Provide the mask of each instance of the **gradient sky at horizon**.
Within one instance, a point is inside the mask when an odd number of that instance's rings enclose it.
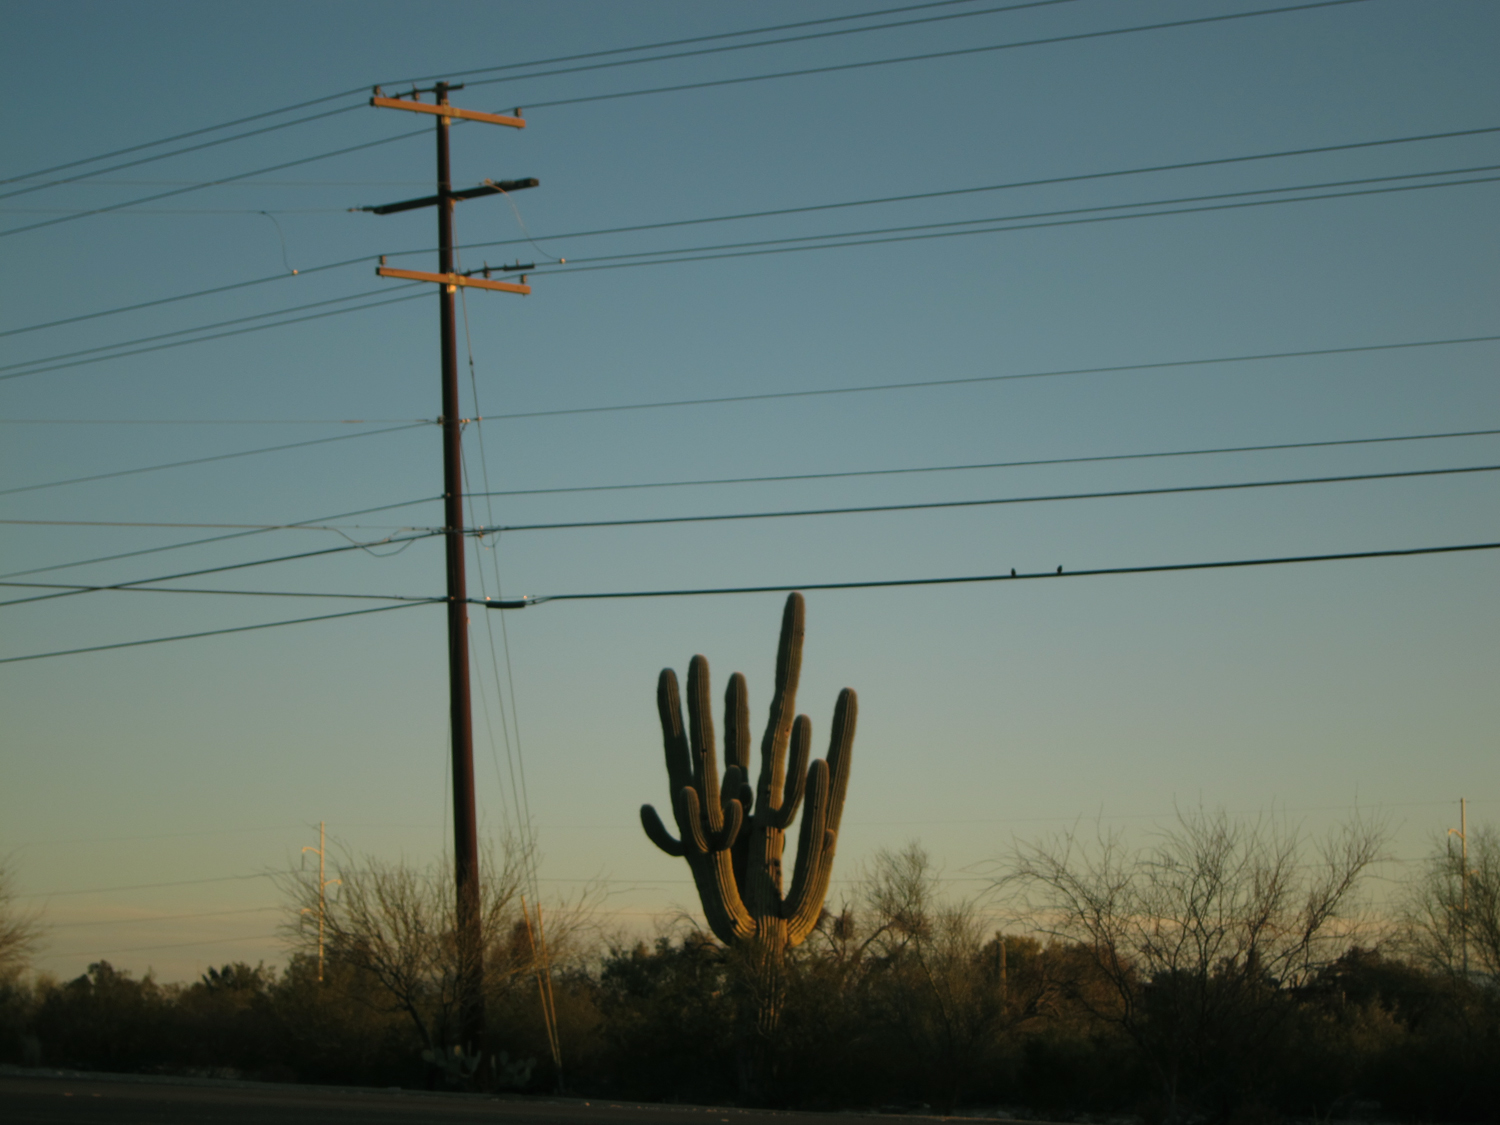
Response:
[[[537,175],[540,189],[461,204],[456,221],[467,264],[634,254],[1419,174],[1482,181],[1500,165],[1500,133],[609,236],[578,232],[1500,126],[1499,10],[1481,0],[1385,0],[776,80],[547,107],[544,102],[1251,11],[1249,0],[1076,0],[1007,13],[969,2],[761,38],[947,14],[963,19],[467,88],[454,102],[485,110],[527,107],[524,132],[469,124],[453,132],[455,185]],[[1144,837],[1182,805],[1281,816],[1316,836],[1358,811],[1388,819],[1393,862],[1425,855],[1469,797],[1471,826],[1500,820],[1497,555],[1491,552],[1185,574],[810,593],[802,702],[821,748],[838,688],[857,687],[862,711],[838,872],[843,894],[872,850],[920,838],[960,893],[976,892],[1013,840],[1094,823]],[[464,409],[490,415],[1477,337],[1500,334],[1496,182],[777,255],[591,271],[537,270],[532,297],[468,293]],[[175,981],[229,960],[281,959],[267,872],[295,863],[323,820],[340,848],[427,863],[448,847],[445,656],[441,610],[419,609],[0,666],[0,851],[51,928],[38,967],[70,977],[98,958]],[[984,463],[1500,428],[1494,342],[704,406],[493,420],[467,439],[470,479],[498,491]],[[860,3],[263,3],[251,6],[66,2],[7,6],[1,50],[14,108],[0,123],[1,179],[312,98],[401,79],[876,10]],[[473,593],[541,594],[1079,569],[1494,541],[1500,508],[1493,472],[1317,486],[762,521],[506,533],[470,562]],[[305,125],[0,200],[0,331],[273,274],[266,285],[0,338],[3,366],[386,288],[374,256],[431,247],[431,211],[382,218],[348,210],[430,191],[431,133],[239,182],[7,236],[21,226],[417,129],[403,114],[361,108]],[[644,840],[636,809],[666,800],[654,709],[655,674],[705,652],[717,691],[739,669],[764,715],[782,594],[553,604],[473,620],[480,820],[497,837],[517,816],[496,688],[518,730],[549,896],[607,880],[606,912],[634,931],[693,903],[685,869]],[[432,419],[438,408],[435,298],[0,381],[0,490],[363,430],[310,419]],[[1500,464],[1500,437],[828,480],[495,497],[475,519],[511,524],[977,499]],[[0,520],[280,524],[439,494],[438,436],[434,427],[0,496]],[[338,611],[348,603],[141,593],[92,593],[3,610],[0,658]],[[315,549],[439,521],[429,503],[335,522],[342,531],[290,530],[11,579],[105,584]],[[356,552],[211,576],[207,588],[429,595],[442,590],[438,539],[393,554]],[[0,524],[0,571],[8,574],[213,535],[183,528]],[[1389,862],[1373,889],[1386,894],[1414,864]]]

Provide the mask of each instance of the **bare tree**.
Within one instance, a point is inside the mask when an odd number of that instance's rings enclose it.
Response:
[[[38,912],[25,910],[17,906],[14,888],[14,873],[9,861],[0,862],[0,980],[13,977],[26,968],[32,956],[41,945],[42,932]]]
[[[1214,1103],[1219,1110],[1246,1097],[1288,1012],[1291,993],[1346,949],[1357,934],[1356,888],[1382,846],[1382,829],[1355,821],[1315,845],[1316,860],[1308,860],[1309,844],[1298,831],[1264,818],[1244,823],[1203,810],[1178,814],[1177,825],[1144,849],[1129,849],[1119,835],[1102,835],[1086,846],[1072,833],[1018,848],[1001,883],[1015,892],[1041,932],[1078,944],[1107,985],[1103,1000],[1080,991],[1076,998],[1098,1017],[1119,1026],[1136,1045],[1159,1088],[1167,1121],[1180,1118],[1185,1098]]]
[[[461,962],[452,874],[446,861],[423,869],[374,857],[344,857],[336,865],[338,892],[324,900],[316,872],[295,871],[279,876],[290,914],[283,930],[295,950],[316,955],[318,939],[317,916],[322,909],[324,952],[329,961],[350,968],[376,986],[360,998],[380,1009],[406,1013],[432,1058],[446,1058],[460,1043],[461,990],[465,967]],[[529,859],[523,848],[507,840],[482,856],[481,922],[484,954],[491,970],[487,978],[501,988],[532,965],[528,954],[521,954],[514,936],[520,919],[519,902]]]
[[[900,851],[879,850],[866,869],[862,908],[869,930],[861,947],[871,979],[882,980],[878,992],[897,1008],[888,1016],[901,1029],[934,1085],[933,1096],[942,1113],[951,1113],[966,1088],[986,1069],[1004,1035],[1036,1016],[1051,1000],[1042,975],[1028,974],[1021,986],[1010,990],[1005,967],[1006,939],[998,935],[990,940],[974,900],[946,901],[940,893],[940,878],[924,848],[913,841]]]
[[[1435,847],[1425,866],[1409,888],[1401,919],[1401,944],[1421,962],[1444,973],[1462,974],[1466,963],[1471,977],[1478,975],[1493,983],[1500,983],[1500,831],[1487,827],[1469,832],[1467,871],[1460,853],[1447,839]]]

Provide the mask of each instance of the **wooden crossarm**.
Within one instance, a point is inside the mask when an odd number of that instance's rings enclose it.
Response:
[[[529,285],[500,281],[478,277],[470,277],[454,273],[446,274],[431,272],[409,270],[380,266],[376,271],[378,276],[420,281],[456,286],[472,287],[528,295],[532,292]]]
[[[377,96],[370,98],[370,105],[377,107],[398,109],[434,115],[482,122],[524,129],[527,121],[517,116],[510,116],[463,109],[447,105],[439,105],[417,101]]]

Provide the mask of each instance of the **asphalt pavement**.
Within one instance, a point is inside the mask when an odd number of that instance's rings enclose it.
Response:
[[[500,1125],[859,1125],[863,1122],[891,1125],[892,1116],[779,1112],[582,1099],[483,1095],[371,1089],[141,1078],[136,1076],[17,1073],[0,1073],[0,1122],[10,1125],[323,1125],[424,1125],[430,1123],[493,1122]],[[937,1120],[903,1117],[908,1121]]]

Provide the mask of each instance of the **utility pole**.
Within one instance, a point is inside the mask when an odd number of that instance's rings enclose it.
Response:
[[[437,194],[362,210],[384,215],[433,205],[438,215],[438,273],[387,268],[382,257],[378,276],[433,282],[439,286],[443,452],[451,747],[461,1026],[466,1054],[484,1053],[483,944],[472,743],[464,525],[462,503],[463,476],[454,295],[459,285],[529,295],[529,285],[490,280],[487,266],[482,278],[454,272],[453,209],[458,201],[538,186],[537,179],[494,182],[456,192],[452,190],[448,137],[453,118],[519,128],[526,126],[523,118],[450,107],[448,93],[463,86],[440,82],[425,90],[412,89],[406,97],[387,97],[376,86],[370,105],[436,116]],[[432,104],[419,100],[426,93],[435,95]]]
[[[1461,892],[1460,915],[1461,969],[1464,980],[1468,980],[1469,971],[1467,943],[1468,917],[1468,904],[1467,887],[1469,872],[1467,861],[1466,798],[1460,798],[1460,829],[1448,829],[1448,836],[1457,836],[1460,841],[1460,870]]]
[[[320,842],[318,847],[304,846],[301,850],[304,855],[308,852],[313,852],[319,857],[318,884],[319,893],[317,910],[318,932],[318,966],[317,979],[320,984],[324,979],[324,941],[326,902],[326,886],[334,884],[342,885],[340,879],[328,880],[325,876],[326,848],[325,823],[320,820],[319,828]],[[311,908],[303,908],[301,914],[311,913]]]

